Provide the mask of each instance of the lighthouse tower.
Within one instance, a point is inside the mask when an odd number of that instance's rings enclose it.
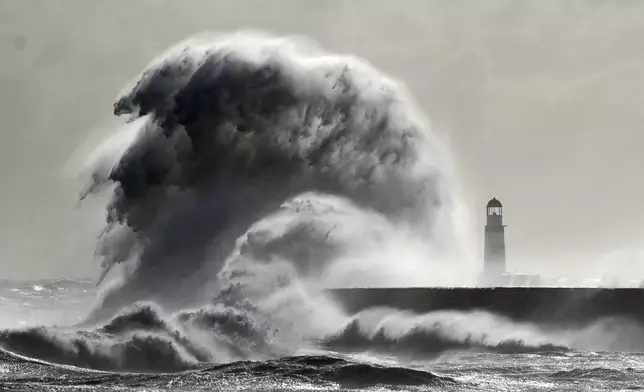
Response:
[[[504,233],[505,225],[503,225],[503,205],[498,199],[494,198],[487,203],[486,210],[487,219],[485,229],[484,264],[483,280],[485,285],[491,285],[496,286],[503,285],[506,271],[505,242]]]

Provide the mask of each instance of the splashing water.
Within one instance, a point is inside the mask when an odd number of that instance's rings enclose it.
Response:
[[[215,318],[234,313],[236,327],[248,322],[271,326],[273,343],[282,339],[294,348],[339,326],[346,318],[322,293],[323,288],[349,284],[419,283],[418,276],[437,284],[448,283],[451,266],[443,261],[464,246],[454,223],[457,198],[450,159],[400,85],[353,57],[331,55],[302,38],[281,38],[259,33],[241,33],[213,38],[200,37],[180,44],[152,63],[115,103],[114,114],[127,116],[128,123],[119,135],[103,146],[93,165],[92,179],[83,198],[110,187],[113,195],[108,207],[107,224],[96,252],[103,258],[102,280],[115,265],[127,265],[120,277],[104,284],[102,299],[88,321],[109,320],[117,311],[138,301],[151,301],[170,312],[181,311],[174,319],[183,328],[205,314]],[[208,306],[188,314],[185,308],[197,308]],[[393,267],[395,259],[407,264]]]
[[[186,42],[153,63],[115,103],[115,113],[130,116],[123,150],[114,159],[102,159],[96,167],[86,196],[114,183],[116,187],[108,211],[108,223],[97,252],[103,257],[103,276],[117,263],[137,263],[121,286],[106,293],[102,309],[119,307],[133,300],[149,299],[171,307],[211,296],[213,280],[220,286],[269,263],[287,263],[300,278],[334,275],[331,266],[351,257],[366,259],[378,243],[385,244],[398,232],[413,233],[426,244],[422,258],[457,248],[456,233],[451,224],[455,202],[448,156],[421,120],[399,85],[354,58],[328,55],[310,43],[296,38],[277,38],[255,32]],[[173,285],[159,284],[172,277]]]

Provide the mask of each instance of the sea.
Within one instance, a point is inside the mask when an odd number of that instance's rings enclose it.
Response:
[[[463,350],[443,353],[431,359],[409,358],[371,352],[353,353],[325,350],[257,361],[237,361],[225,363],[202,363],[190,369],[170,372],[126,372],[94,370],[37,358],[40,347],[45,354],[49,349],[44,342],[23,339],[22,344],[31,345],[31,356],[18,354],[9,349],[0,350],[0,391],[300,391],[305,390],[408,391],[630,391],[644,389],[644,353],[561,350],[521,353],[488,352]],[[5,340],[9,331],[25,331],[31,328],[47,328],[68,326],[83,322],[96,298],[96,284],[90,280],[60,280],[8,281],[0,282],[0,326]]]

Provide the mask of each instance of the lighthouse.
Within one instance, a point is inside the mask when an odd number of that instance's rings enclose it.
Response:
[[[499,286],[504,284],[506,269],[505,236],[505,225],[503,225],[503,205],[498,199],[492,198],[486,205],[486,219],[484,246],[484,260],[483,283],[487,285]]]

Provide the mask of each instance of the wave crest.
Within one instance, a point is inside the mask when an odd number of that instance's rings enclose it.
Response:
[[[404,355],[427,357],[435,357],[447,351],[460,350],[469,350],[506,353],[519,353],[565,351],[569,350],[564,339],[554,339],[546,334],[537,327],[529,324],[516,323],[502,317],[483,312],[437,311],[421,315],[385,308],[374,308],[356,314],[341,331],[326,339],[323,343],[327,347],[345,350],[373,350]]]
[[[114,183],[113,197],[108,209],[108,222],[97,251],[103,258],[104,276],[114,264],[135,260],[136,267],[116,294],[107,293],[102,307],[116,308],[133,299],[148,299],[170,304],[204,299],[205,294],[196,289],[210,284],[240,235],[255,221],[275,211],[282,203],[305,192],[327,194],[351,200],[359,208],[385,215],[389,221],[410,224],[430,238],[439,216],[452,207],[448,157],[418,115],[401,87],[356,58],[330,55],[299,40],[245,33],[206,41],[183,43],[150,66],[115,104],[115,114],[130,116],[131,143],[113,161],[103,160],[96,166],[85,196]],[[176,283],[171,286],[157,284],[170,275]]]
[[[227,362],[251,358],[271,357],[281,354],[268,345],[274,332],[270,325],[259,323],[257,315],[246,312],[242,309],[213,306],[191,311],[187,310],[168,316],[154,305],[139,304],[120,313],[103,325],[67,328],[53,327],[38,327],[21,330],[0,332],[0,345],[15,353],[51,362],[103,370],[138,371],[177,371],[194,367],[202,362]]]

